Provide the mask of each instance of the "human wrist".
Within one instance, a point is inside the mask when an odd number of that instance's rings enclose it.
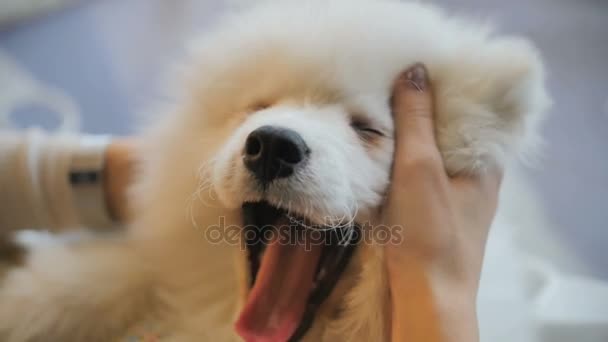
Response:
[[[433,258],[412,253],[404,252],[397,256],[391,255],[389,260],[387,260],[387,269],[389,281],[391,286],[400,287],[405,285],[410,282],[415,278],[424,279],[434,292],[438,294],[446,293],[456,295],[460,298],[467,299],[474,305],[475,299],[477,294],[479,279],[479,272],[476,271],[478,267],[468,267],[457,261],[456,258]]]
[[[478,341],[478,332],[476,310],[476,286],[450,272],[446,272],[439,266],[435,264],[429,264],[417,257],[412,257],[405,260],[400,260],[400,269],[391,266],[388,275],[392,297],[393,336],[406,336],[408,340],[417,341]]]

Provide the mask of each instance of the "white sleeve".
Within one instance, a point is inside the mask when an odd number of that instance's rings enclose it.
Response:
[[[0,233],[22,229],[47,229],[55,231],[81,227],[94,228],[106,228],[114,225],[107,212],[103,189],[104,152],[110,140],[108,136],[58,135],[49,136],[39,130],[32,129],[24,133],[4,131],[0,132]]]

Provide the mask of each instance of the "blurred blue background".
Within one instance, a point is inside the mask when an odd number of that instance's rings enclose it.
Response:
[[[541,195],[549,217],[557,232],[589,266],[594,275],[608,280],[608,1],[598,0],[491,0],[444,0],[435,2],[455,12],[479,18],[489,18],[498,25],[500,32],[522,34],[534,41],[542,52],[547,62],[550,91],[555,103],[544,129],[547,146],[538,167],[528,171],[532,184]],[[0,50],[15,60],[36,79],[64,91],[74,99],[83,117],[81,128],[86,132],[125,135],[132,133],[135,127],[134,115],[149,106],[159,94],[167,67],[181,54],[183,44],[194,34],[213,24],[228,6],[221,1],[172,0],[83,0],[75,1],[51,13],[15,20],[5,20],[0,27]],[[12,115],[20,121],[44,122],[46,116],[40,108],[20,108]],[[10,1],[24,6],[45,1],[27,0],[0,0],[0,6],[10,6]],[[0,81],[0,93],[7,91],[10,84]]]

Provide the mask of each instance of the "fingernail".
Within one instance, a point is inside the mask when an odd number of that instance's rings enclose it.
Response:
[[[426,91],[428,85],[427,74],[425,66],[421,63],[416,63],[404,72],[404,76],[407,85],[412,88],[420,92]]]

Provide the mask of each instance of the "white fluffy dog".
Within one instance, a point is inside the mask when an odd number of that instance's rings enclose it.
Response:
[[[196,44],[196,51],[187,69],[186,96],[175,103],[177,107],[146,130],[141,174],[133,191],[136,216],[127,233],[31,250],[24,265],[7,273],[0,283],[0,336],[2,341],[109,341],[133,334],[155,336],[163,341],[237,341],[240,336],[249,341],[385,341],[389,293],[384,272],[382,245],[373,234],[354,246],[352,236],[380,205],[389,180],[394,142],[389,95],[396,75],[417,61],[427,65],[435,97],[437,140],[449,174],[483,172],[491,164],[505,164],[535,141],[535,126],[548,101],[543,85],[543,69],[535,49],[523,39],[494,36],[484,27],[444,15],[440,10],[416,3],[363,0],[273,1],[225,19],[224,24]],[[323,240],[342,230],[342,244],[326,243],[304,249],[302,243],[283,244],[266,237],[266,250],[251,242],[266,233],[258,228],[266,224],[279,225],[289,221],[291,236],[311,238],[312,225],[324,227]]]

